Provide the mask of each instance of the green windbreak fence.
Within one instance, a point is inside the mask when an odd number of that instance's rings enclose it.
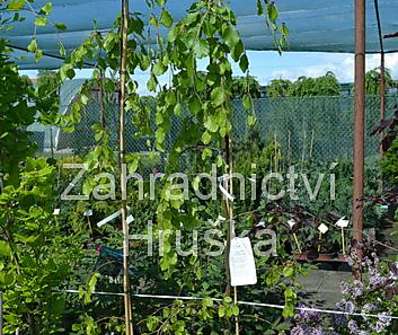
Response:
[[[257,119],[257,123],[253,130],[249,128],[246,121],[247,115],[240,100],[233,100],[233,139],[235,143],[251,145],[248,139],[250,132],[256,131],[261,141],[277,141],[280,145],[284,156],[292,160],[305,159],[312,159],[328,161],[343,157],[347,158],[352,157],[353,121],[353,99],[350,95],[342,97],[306,97],[260,98],[254,101],[254,106]],[[92,100],[83,112],[81,121],[74,132],[67,134],[58,129],[51,131],[54,135],[53,143],[55,152],[74,153],[83,152],[94,145],[94,137],[91,126],[100,119],[99,105],[94,95]],[[380,98],[376,96],[367,96],[366,101],[366,157],[377,155],[379,137],[370,135],[373,129],[379,122],[380,112]],[[130,152],[148,151],[147,142],[152,138],[135,138],[135,128],[128,121],[127,130],[127,147]],[[106,105],[107,125],[111,132],[111,144],[117,147],[117,123],[118,108],[117,101]],[[172,123],[171,131],[167,139],[168,146],[172,145],[181,127],[179,120],[175,119]],[[392,114],[398,101],[398,96],[387,96],[387,116]],[[131,119],[132,115],[128,115],[127,121]]]
[[[285,156],[295,160],[301,159],[332,160],[343,157],[352,157],[353,137],[353,99],[350,95],[346,97],[305,97],[261,98],[255,101],[255,110],[257,118],[257,130],[261,138],[270,141],[274,140],[281,145],[281,149]],[[371,136],[371,132],[380,121],[380,98],[376,96],[367,96],[366,101],[366,108],[365,151],[367,157],[378,154],[379,140],[378,136]],[[235,139],[242,142],[249,131],[245,121],[245,113],[240,101],[234,101],[234,107],[235,111],[233,120]],[[387,100],[387,115],[391,115],[397,102],[397,97],[391,95]]]

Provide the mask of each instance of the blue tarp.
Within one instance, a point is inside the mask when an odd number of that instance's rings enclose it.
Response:
[[[285,22],[290,30],[288,51],[304,51],[343,52],[352,53],[354,49],[354,0],[277,0],[276,3],[280,11],[280,22]],[[62,33],[58,32],[51,26],[37,28],[37,34],[39,45],[46,53],[58,55],[60,40],[68,51],[78,46],[92,32],[95,21],[98,30],[105,32],[109,30],[120,11],[120,0],[52,0],[53,11],[49,18],[53,22],[63,22],[67,27],[67,31]],[[238,16],[238,27],[247,49],[256,50],[270,50],[274,49],[273,39],[263,17],[257,17],[256,0],[226,0]],[[378,0],[383,32],[385,34],[398,32],[398,0]],[[26,14],[27,18],[24,22],[18,23],[12,31],[0,35],[8,39],[11,45],[26,48],[34,31],[33,16]],[[380,48],[374,5],[374,0],[367,0],[367,52],[371,53],[378,52]],[[58,66],[61,61],[45,56],[39,63],[35,63],[32,56],[22,52],[16,52],[16,56],[26,56],[18,61],[22,69],[53,68]],[[193,1],[189,0],[169,0],[166,5],[176,20],[182,17]],[[149,12],[145,0],[130,0],[130,10],[142,13],[145,22],[148,18]],[[385,40],[385,49],[389,52],[398,51],[398,38]],[[39,8],[48,0],[35,0],[35,6]]]

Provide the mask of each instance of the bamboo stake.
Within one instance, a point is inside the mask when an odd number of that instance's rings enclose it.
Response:
[[[289,166],[290,168],[292,162],[291,155],[292,157],[291,142],[291,132],[292,131],[288,130],[288,155]]]
[[[103,129],[105,129],[106,125],[106,116],[105,103],[104,98],[105,100],[104,83],[105,76],[103,70],[101,70],[100,75],[100,79],[98,95],[100,107],[100,122]]]
[[[3,294],[0,290],[0,335],[3,335]]]
[[[341,228],[342,245],[342,247],[343,255],[346,256],[346,248],[345,243],[346,245],[345,239],[345,235],[344,228]]]
[[[313,151],[314,143],[314,139],[315,133],[314,128],[311,133],[311,138],[310,147],[309,158],[310,162],[312,159]]]
[[[231,241],[235,236],[235,227],[233,217],[233,208],[232,204],[226,196],[224,202],[224,207],[225,215],[228,219],[228,232],[227,241],[226,264],[227,280],[228,280],[226,292],[229,296],[230,294],[231,277],[230,275],[229,258],[231,245]],[[225,136],[224,141],[225,157],[225,161],[227,165],[227,173],[228,177],[223,180],[224,187],[228,192],[229,194],[233,195],[233,189],[232,176],[233,172],[232,159],[231,138],[229,136]],[[233,287],[233,300],[234,304],[238,304],[238,296],[237,287]],[[235,335],[239,335],[239,318],[235,316]]]
[[[123,288],[124,300],[125,322],[125,335],[133,335],[132,305],[130,291],[129,268],[129,229],[127,221],[127,209],[126,184],[127,174],[125,160],[125,107],[126,93],[127,71],[128,28],[129,12],[129,5],[128,0],[122,0],[121,36],[120,77],[120,96],[119,127],[119,157],[121,194],[121,213],[123,232]]]

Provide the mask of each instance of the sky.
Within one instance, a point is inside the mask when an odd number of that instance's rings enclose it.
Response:
[[[308,76],[315,77],[323,75],[328,71],[334,72],[341,83],[353,82],[354,76],[354,55],[350,54],[320,53],[298,52],[287,52],[280,55],[276,52],[262,51],[248,51],[248,55],[250,64],[250,72],[262,85],[266,85],[273,79],[285,79],[294,80],[301,76]],[[386,54],[386,67],[391,70],[392,75],[394,79],[398,79],[398,54]],[[145,83],[148,77],[148,73],[137,73],[135,77],[139,84],[141,94],[148,94]],[[371,55],[367,55],[367,71],[379,66],[380,62],[380,56],[376,54]],[[91,71],[89,70],[77,71],[77,78],[89,78]],[[242,75],[237,64],[233,68],[235,75]],[[36,71],[23,71],[21,72],[33,77],[36,75]],[[168,77],[164,75],[161,81],[167,82]]]

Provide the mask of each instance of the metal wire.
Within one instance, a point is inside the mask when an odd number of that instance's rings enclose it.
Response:
[[[295,307],[295,310],[303,311],[320,312],[318,313],[337,315],[356,316],[374,318],[379,318],[379,315],[373,314],[359,313],[353,312],[351,313],[343,311],[338,310],[326,309],[310,307]],[[145,294],[132,294],[133,297],[138,298],[146,299],[169,300],[196,301],[201,301],[206,298],[183,296],[165,295]],[[237,301],[238,305],[248,306],[270,308],[279,309],[283,309],[286,307],[283,305],[267,303],[254,302],[242,301]],[[91,293],[94,295],[111,296],[118,296],[123,297],[123,293],[111,292],[104,292],[96,291]],[[66,290],[64,291],[59,291],[59,293],[70,293],[77,294],[80,292],[77,290]],[[224,300],[217,298],[209,298],[215,302],[221,302]],[[391,318],[398,321],[398,317],[391,316]]]

